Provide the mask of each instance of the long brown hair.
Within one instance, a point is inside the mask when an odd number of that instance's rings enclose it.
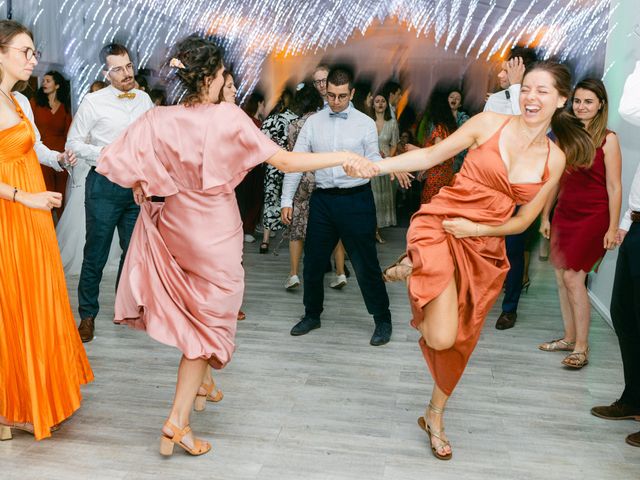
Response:
[[[607,134],[608,114],[608,97],[604,83],[598,79],[588,78],[581,81],[575,86],[572,97],[575,96],[575,92],[579,89],[587,90],[593,93],[601,103],[601,107],[594,118],[589,123],[586,129],[591,136],[595,147],[597,148],[601,146]]]
[[[17,22],[12,20],[0,20],[0,51],[5,54],[8,46],[14,37],[20,34],[27,34],[33,41],[33,34],[28,28]],[[19,82],[12,88],[21,91],[26,84],[23,82]],[[3,78],[3,71],[0,65],[0,82]]]
[[[552,118],[551,123],[552,130],[557,139],[558,146],[562,149],[566,158],[566,164],[568,168],[587,168],[592,164],[595,154],[595,148],[591,137],[580,121],[568,110],[564,106],[557,109]],[[531,65],[525,73],[525,77],[530,73],[537,70],[548,72],[553,78],[554,86],[560,95],[568,99],[571,97],[571,73],[565,65],[550,61],[541,61]]]

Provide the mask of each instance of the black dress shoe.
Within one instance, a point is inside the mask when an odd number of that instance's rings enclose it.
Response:
[[[592,414],[600,418],[611,420],[620,420],[631,419],[640,420],[640,408],[634,407],[623,403],[617,399],[614,403],[608,406],[596,406],[591,409]]]
[[[310,331],[321,327],[320,319],[314,319],[309,317],[303,316],[299,322],[291,329],[290,334],[293,336],[299,336],[304,335],[310,332]]]
[[[503,330],[512,328],[515,325],[517,317],[517,312],[502,312],[497,321],[495,327],[496,329]]]
[[[390,341],[392,330],[392,324],[389,322],[384,322],[376,325],[375,329],[370,341],[370,345],[375,346],[380,346],[386,344]]]

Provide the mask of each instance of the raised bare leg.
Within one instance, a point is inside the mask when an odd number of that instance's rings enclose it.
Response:
[[[434,350],[445,350],[453,346],[456,339],[458,328],[458,308],[457,289],[454,278],[451,279],[443,291],[423,308],[423,320],[418,327],[427,345]]]

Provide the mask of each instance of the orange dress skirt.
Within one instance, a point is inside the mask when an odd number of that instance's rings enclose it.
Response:
[[[485,318],[499,295],[509,267],[503,237],[470,237],[458,239],[443,230],[442,220],[463,217],[475,222],[492,225],[502,225],[512,216],[515,206],[526,203],[534,197],[549,177],[547,165],[541,182],[526,184],[510,184],[507,169],[500,155],[498,144],[500,135],[508,119],[487,142],[469,152],[461,170],[454,178],[452,185],[443,187],[430,203],[423,204],[413,217],[407,235],[407,253],[413,264],[413,272],[409,279],[409,295],[413,316],[412,325],[417,328],[423,320],[423,308],[446,288],[451,279],[455,279],[458,295],[458,330],[455,344],[450,349],[437,351],[427,346],[422,337],[419,342],[423,353],[437,386],[449,396],[457,384],[478,341]]]
[[[80,406],[81,400],[80,385],[93,381],[93,375],[77,331],[69,300],[51,214],[47,211],[31,209],[9,200],[0,200],[0,414],[9,422],[33,424],[35,439],[50,437],[50,428],[71,416]],[[19,123],[0,132],[0,181],[28,192],[45,191],[45,184],[34,149],[35,135],[31,125],[15,102],[22,119]]]

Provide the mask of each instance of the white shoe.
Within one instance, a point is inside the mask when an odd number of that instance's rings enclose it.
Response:
[[[330,288],[335,289],[341,289],[345,286],[347,285],[347,280],[346,275],[342,274],[343,275],[337,275],[335,279],[329,284]]]
[[[245,234],[244,237],[244,242],[249,243],[254,243],[256,238],[249,234]]]
[[[286,290],[291,290],[296,288],[300,286],[300,280],[298,276],[299,275],[291,275],[287,280],[284,285]]]

